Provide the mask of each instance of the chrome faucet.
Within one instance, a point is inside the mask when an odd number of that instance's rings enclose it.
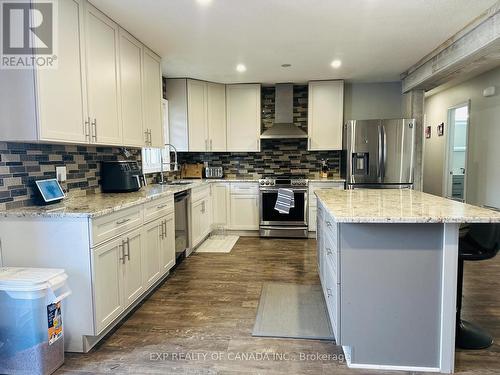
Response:
[[[164,145],[166,146],[165,147],[170,154],[170,149],[172,148],[174,152],[174,162],[164,163],[163,152],[161,152],[161,163],[160,176],[160,180],[158,183],[162,185],[167,183],[166,182],[164,178],[164,165],[172,165],[174,166],[173,171],[178,171],[178,165],[177,150],[175,146],[169,143]]]

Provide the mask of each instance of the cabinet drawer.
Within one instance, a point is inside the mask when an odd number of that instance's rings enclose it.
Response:
[[[210,187],[208,184],[191,190],[191,202],[195,203],[196,202],[203,199],[208,199],[210,195]]]
[[[142,205],[126,209],[92,220],[91,226],[92,230],[92,247],[112,238],[120,235],[131,229],[132,229],[141,225],[143,221]]]
[[[332,269],[328,261],[325,265],[324,286],[324,294],[328,312],[332,328],[335,338],[337,345],[339,345],[341,341],[340,338],[340,285],[335,282],[335,273]]]
[[[324,217],[324,223],[323,228],[325,232],[326,236],[329,236],[334,244],[338,243],[337,242],[338,234],[338,226],[336,222],[329,214],[325,214]]]
[[[231,183],[231,194],[234,195],[258,195],[259,191],[259,185],[255,183]]]
[[[327,234],[324,239],[324,256],[327,261],[331,266],[334,273],[335,284],[340,283],[340,279],[338,278],[339,264],[339,253],[338,249],[337,242],[332,240],[332,238]]]
[[[163,198],[154,200],[150,202],[144,204],[144,222],[148,222],[156,219],[166,215],[174,211],[174,200],[172,196],[167,198]]]

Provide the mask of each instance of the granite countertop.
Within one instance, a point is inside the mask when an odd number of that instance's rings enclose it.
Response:
[[[324,189],[316,192],[317,197],[338,223],[346,223],[482,223],[500,223],[500,213],[491,210],[412,190],[406,189],[401,190],[395,189],[369,189],[346,190]]]
[[[192,183],[183,185],[162,185],[152,184],[142,188],[140,191],[129,193],[103,193],[84,195],[86,194],[71,194],[61,203],[45,206],[30,206],[0,211],[0,217],[62,217],[85,218],[94,218],[112,213],[127,208],[142,204],[152,200],[170,196],[178,192],[199,187],[210,183],[225,182],[250,183],[258,183],[258,178],[227,177],[222,179],[187,180]],[[328,179],[313,179],[309,181],[344,182],[340,179],[330,178]]]

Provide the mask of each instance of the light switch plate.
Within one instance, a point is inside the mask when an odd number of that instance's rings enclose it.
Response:
[[[66,181],[67,178],[66,173],[67,171],[65,166],[61,166],[63,167],[56,167],[56,175],[57,179],[59,182],[63,182]]]

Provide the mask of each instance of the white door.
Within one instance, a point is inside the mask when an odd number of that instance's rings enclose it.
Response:
[[[123,285],[124,299],[124,307],[126,308],[129,306],[144,292],[145,288],[143,283],[142,268],[142,236],[141,229],[138,229],[131,232],[124,237],[125,242],[124,244],[125,262],[123,265],[123,273],[124,281]]]
[[[122,145],[121,109],[118,65],[119,31],[118,25],[94,7],[87,3],[86,20],[86,38],[87,80],[88,104],[91,123],[91,142],[106,145]]]
[[[165,226],[165,232],[161,242],[161,257],[160,255],[162,270],[162,274],[168,272],[175,264],[175,218],[173,213],[168,215],[164,220]]]
[[[85,80],[83,33],[82,17],[84,13],[83,8],[83,2],[79,0],[57,1],[58,13],[58,69],[41,69],[37,71],[38,111],[41,140],[49,141],[83,143],[89,142],[87,120],[87,104]]]
[[[163,130],[162,111],[162,88],[161,65],[161,58],[144,46],[143,51],[143,89],[144,111],[144,128],[149,130],[151,147],[163,147],[165,143]]]
[[[210,232],[211,230],[212,222],[211,201],[209,197],[202,200],[202,209],[201,214],[202,212],[201,225],[201,237],[203,238],[207,236]]]
[[[124,261],[123,253],[122,238],[109,242],[92,250],[93,289],[94,293],[96,332],[98,334],[117,317],[124,310],[124,306],[122,296],[122,265]]]
[[[227,107],[226,111],[227,119],[227,151],[236,152],[254,151],[255,152],[260,151],[261,110],[261,101],[260,94],[261,88],[260,84],[236,84],[236,85],[226,85],[226,103]]]
[[[226,103],[225,84],[208,83],[208,129],[209,143],[208,145],[209,151],[226,151]]]
[[[192,205],[191,214],[191,243],[193,248],[199,244],[202,238],[203,232],[202,234],[203,228],[202,224],[203,216],[203,212],[204,200],[200,200]]]
[[[120,29],[119,36],[120,46],[119,50],[120,74],[120,88],[121,96],[123,143],[126,146],[135,146],[140,147],[146,145],[143,127],[142,85],[142,44],[124,30]]]
[[[229,214],[228,210],[229,204],[229,185],[222,183],[220,184],[211,184],[212,206],[212,222],[215,227],[221,227],[226,228],[228,225],[229,219],[228,221]]]
[[[189,143],[189,151],[204,151],[208,150],[208,135],[207,112],[207,83],[205,82],[193,80],[187,80],[188,104],[188,121]]]
[[[344,82],[340,80],[335,81],[325,81],[309,82],[308,117],[308,150],[342,150],[342,144],[343,114]]]
[[[446,190],[445,195],[447,198],[465,202],[466,198],[467,165],[468,149],[469,115],[469,104],[465,103],[448,109],[448,116],[447,147],[445,168],[446,168],[444,175],[445,183],[444,185]]]
[[[230,195],[230,228],[234,230],[259,230],[259,200],[257,195]]]
[[[144,226],[143,268],[143,280],[146,288],[153,284],[161,275],[160,253],[162,249],[162,245],[164,229],[164,218],[152,222]]]

